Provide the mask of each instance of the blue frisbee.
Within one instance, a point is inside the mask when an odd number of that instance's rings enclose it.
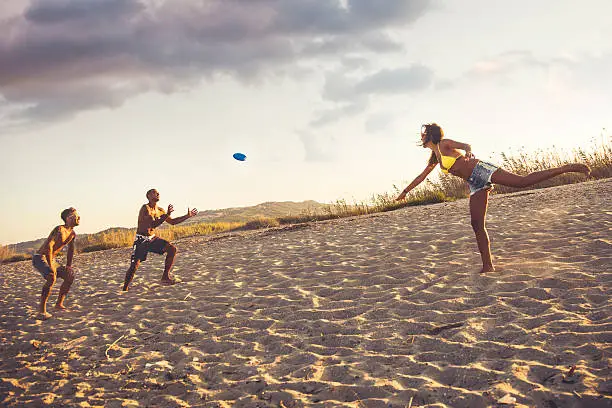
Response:
[[[246,155],[242,153],[234,153],[233,156],[233,158],[239,161],[245,161],[246,157]]]

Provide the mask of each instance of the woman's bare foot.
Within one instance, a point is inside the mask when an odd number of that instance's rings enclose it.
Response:
[[[483,266],[480,272],[481,273],[492,272],[496,271],[496,270],[493,265],[486,265],[488,266]]]
[[[580,163],[572,163],[574,164],[570,164],[566,165],[567,170],[570,172],[579,172],[584,174],[587,176],[590,174],[591,170],[587,165]]]
[[[38,318],[41,320],[47,320],[51,318],[53,316],[50,313],[46,312],[39,312]]]
[[[62,304],[56,304],[55,307],[56,310],[66,310],[67,308]]]

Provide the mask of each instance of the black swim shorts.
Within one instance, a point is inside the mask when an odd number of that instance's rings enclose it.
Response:
[[[170,243],[165,240],[155,236],[148,236],[137,234],[136,235],[133,245],[133,251],[131,257],[131,262],[133,263],[137,260],[141,261],[145,261],[147,257],[148,252],[153,252],[159,254],[163,254],[167,245]]]

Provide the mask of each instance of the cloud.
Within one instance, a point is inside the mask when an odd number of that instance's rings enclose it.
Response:
[[[8,6],[0,15],[0,95],[14,106],[28,106],[20,115],[25,119],[54,118],[71,115],[80,110],[119,105],[129,98],[147,91],[173,92],[219,73],[231,75],[243,81],[264,77],[267,73],[293,66],[300,62],[322,58],[338,60],[349,55],[396,52],[403,47],[386,34],[385,30],[402,27],[418,19],[430,6],[430,0],[387,0],[374,2],[367,0],[304,0],[33,0],[28,3],[22,0],[4,0]]]
[[[526,71],[539,71],[543,73],[547,73],[552,69],[560,67],[571,69],[576,69],[580,64],[567,57],[543,58],[536,57],[531,51],[517,50],[506,52],[487,58],[476,61],[472,67],[455,78],[441,78],[435,84],[435,88],[440,90],[451,89],[467,84],[479,82],[495,81],[503,85],[512,86],[516,85],[513,79],[516,74]]]
[[[314,127],[321,127],[336,122],[341,119],[348,116],[355,116],[363,112],[368,108],[369,102],[367,98],[361,98],[357,100],[347,103],[343,103],[330,109],[321,112],[311,121],[310,125]]]
[[[0,8],[0,22],[5,22],[12,18],[23,14],[28,7],[31,0],[3,0],[2,4],[2,8]]]
[[[323,92],[323,96],[326,101],[330,102],[332,106],[328,109],[319,113],[311,123],[312,126],[319,127],[330,124],[349,116],[353,116],[364,112],[370,104],[371,97],[389,95],[402,95],[419,92],[427,89],[431,86],[434,76],[433,71],[427,67],[417,64],[411,66],[394,69],[385,69],[357,78],[346,75],[342,72],[331,72],[326,77]]]
[[[73,23],[79,21],[86,21],[90,24],[93,23],[98,24],[112,21],[121,18],[126,15],[132,15],[142,11],[144,8],[142,4],[123,0],[85,1],[50,1],[46,0],[35,2],[33,7],[29,8],[25,13],[25,18],[32,23],[37,24]]]
[[[324,97],[333,101],[339,101],[352,100],[359,97],[388,94],[402,94],[421,91],[427,89],[431,84],[433,80],[433,71],[425,66],[416,64],[409,67],[403,67],[395,69],[384,69],[361,78],[354,79],[347,77],[340,73],[332,73],[327,75],[324,90]]]
[[[360,57],[347,56],[341,60],[342,67],[344,71],[353,71],[357,70],[366,69],[372,66],[372,62],[367,59],[368,58]]]
[[[378,72],[360,81],[355,87],[355,91],[359,94],[394,94],[407,93],[424,90],[431,84],[433,77],[433,73],[431,69],[421,65],[414,65],[407,68],[400,68],[392,70],[386,69]]]
[[[453,78],[441,78],[436,80],[434,86],[435,90],[454,90],[463,87],[474,88],[475,85],[494,83],[502,89],[540,88],[547,96],[556,100],[569,99],[574,99],[580,94],[588,94],[593,98],[601,98],[605,100],[612,100],[612,77],[608,73],[612,71],[612,50],[608,50],[595,54],[583,52],[579,53],[564,53],[559,55],[547,57],[538,56],[530,51],[517,50],[504,53],[474,62],[470,69]]]

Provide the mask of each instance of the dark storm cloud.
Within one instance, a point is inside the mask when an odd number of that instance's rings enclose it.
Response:
[[[429,0],[347,0],[347,7],[337,0],[32,0],[21,14],[0,15],[0,94],[11,105],[27,106],[22,112],[24,118],[53,118],[72,114],[76,111],[105,106],[116,106],[132,96],[149,91],[171,92],[185,87],[215,73],[222,72],[246,81],[273,73],[275,69],[291,67],[294,63],[321,58],[340,59],[347,55],[393,52],[402,48],[386,34],[385,30],[406,25],[420,17],[428,8]],[[359,92],[369,92],[379,85],[373,83],[361,85],[367,88]]]

